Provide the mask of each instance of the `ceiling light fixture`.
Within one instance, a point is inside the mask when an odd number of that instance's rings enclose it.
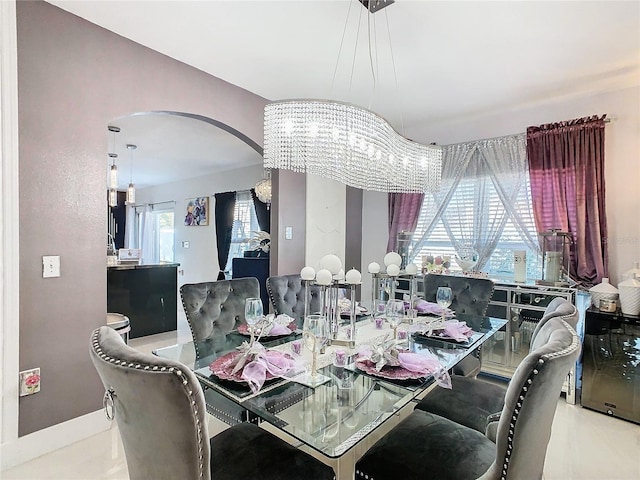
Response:
[[[256,196],[261,202],[266,203],[269,210],[272,198],[272,186],[270,170],[265,169],[265,178],[256,183],[254,188]]]
[[[108,153],[108,157],[112,159],[112,164],[110,168],[109,174],[109,178],[108,187],[109,188],[108,201],[109,206],[113,207],[117,206],[117,199],[118,177],[117,166],[115,162],[118,156],[115,152],[115,134],[120,132],[120,128],[116,126],[109,125],[107,130],[113,133],[113,149]]]
[[[133,161],[132,157],[134,149],[137,149],[137,146],[133,144],[127,144],[126,146],[130,153],[130,182],[127,189],[126,202],[129,206],[135,204],[135,187],[132,181]]]
[[[400,193],[432,192],[440,189],[442,151],[440,147],[432,145],[423,145],[403,137],[383,118],[369,110],[350,104],[327,100],[311,100],[303,99],[273,102],[265,106],[264,127],[264,166],[313,174],[339,181],[347,185],[365,190]],[[367,8],[369,21],[374,13],[391,4],[393,0],[359,0]],[[371,38],[369,34],[369,47],[371,67],[374,72]]]

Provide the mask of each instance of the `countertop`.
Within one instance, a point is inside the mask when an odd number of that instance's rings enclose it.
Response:
[[[120,263],[116,265],[110,265],[106,267],[110,270],[122,270],[145,269],[154,268],[177,267],[181,264],[177,263],[170,263],[166,262],[154,264],[140,264],[132,262],[130,263]]]

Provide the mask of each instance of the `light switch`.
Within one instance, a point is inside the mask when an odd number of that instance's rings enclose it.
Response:
[[[43,266],[43,278],[47,278],[60,277],[60,256],[42,256]]]
[[[285,228],[285,239],[287,240],[291,240],[292,238],[292,227],[290,226],[286,227]]]
[[[185,248],[190,248],[190,242],[188,241],[182,241],[182,247]]]

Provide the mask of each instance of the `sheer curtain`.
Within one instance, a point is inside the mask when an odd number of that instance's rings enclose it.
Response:
[[[421,236],[413,250],[414,256],[426,242],[440,220],[449,238],[456,249],[469,246],[478,252],[479,258],[476,268],[481,269],[488,261],[495,249],[509,221],[516,227],[527,247],[534,251],[539,251],[535,232],[530,232],[531,219],[530,206],[521,200],[523,191],[527,188],[527,170],[525,134],[443,146],[442,186],[440,191],[433,194],[422,213],[428,219]]]
[[[586,285],[598,284],[607,275],[607,228],[605,203],[604,152],[604,117],[593,116],[564,122],[528,127],[527,132],[527,147],[535,221],[539,231],[545,231],[555,228],[572,234],[574,241],[571,251],[570,276]]]
[[[140,215],[140,225],[139,229],[140,233],[140,241],[141,255],[143,263],[153,264],[158,262],[158,255],[155,249],[154,234],[154,219],[152,213],[152,207],[149,205],[145,205]]]

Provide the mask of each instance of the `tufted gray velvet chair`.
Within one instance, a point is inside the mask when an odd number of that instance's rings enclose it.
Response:
[[[288,315],[296,319],[301,319],[304,314],[304,304],[305,288],[303,283],[299,274],[294,274],[290,275],[272,276],[267,279],[266,284],[269,297],[275,313]],[[321,308],[321,290],[319,286],[311,285],[309,313],[319,312]]]
[[[202,389],[194,374],[183,364],[140,352],[127,346],[119,335],[111,328],[103,326],[93,332],[91,339],[90,356],[105,388],[105,409],[115,417],[124,447],[130,480],[173,480],[177,479],[202,480],[216,479],[225,480],[247,479],[280,480],[296,478],[321,479],[335,479],[332,469],[254,424],[244,423],[229,428],[210,439],[208,435],[205,401]]]
[[[492,280],[488,279],[436,274],[427,274],[424,279],[424,288],[425,300],[434,303],[438,287],[451,287],[453,295],[453,300],[450,308],[457,313],[463,313],[481,316],[485,315],[490,300],[493,294],[494,284]]]
[[[458,376],[452,376],[452,389],[448,389],[437,387],[428,394],[415,408],[439,415],[478,431],[486,434],[491,438],[494,434],[489,432],[496,425],[489,418],[503,409],[506,389],[504,386],[477,379]],[[532,345],[536,345],[538,334],[547,322],[554,318],[560,318],[565,321],[575,330],[579,316],[578,311],[572,303],[562,298],[556,298],[547,307],[532,336]]]
[[[574,329],[560,317],[551,319],[542,326],[532,346],[532,350],[519,365],[507,389],[504,406],[497,423],[495,443],[480,432],[434,414],[416,410],[376,443],[356,464],[356,479],[434,478],[440,480],[474,480],[523,479],[532,480],[541,478],[554,415],[564,380],[580,354],[580,340]]]
[[[195,342],[201,342],[222,335],[226,335],[240,324],[245,322],[244,314],[245,302],[247,298],[260,298],[259,284],[256,278],[249,277],[236,279],[181,285],[180,290],[182,304]]]
[[[424,292],[426,301],[435,302],[435,298],[438,287],[448,287],[452,288],[453,300],[450,308],[457,313],[462,313],[480,316],[484,316],[493,293],[494,287],[493,281],[487,279],[435,274],[429,274],[424,277]],[[481,369],[480,350],[476,350],[473,356],[468,356],[457,366],[453,370],[453,374],[475,378]]]

